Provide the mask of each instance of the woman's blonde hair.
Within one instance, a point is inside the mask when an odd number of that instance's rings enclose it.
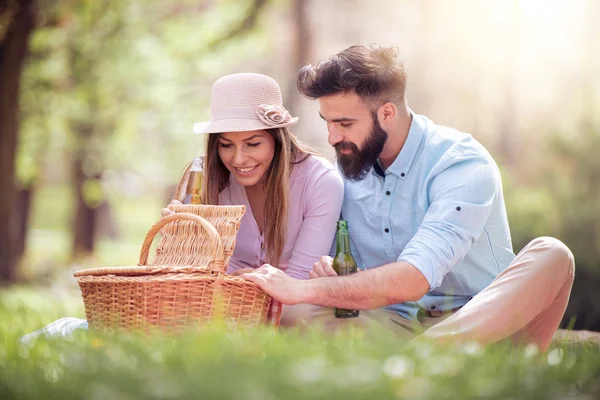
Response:
[[[287,234],[289,190],[290,188],[289,179],[294,166],[304,161],[307,157],[315,152],[302,144],[297,139],[285,126],[284,128],[269,129],[265,131],[273,137],[275,145],[273,160],[266,173],[264,189],[267,194],[265,206],[265,242],[267,261],[274,266],[278,266],[284,247]],[[229,185],[230,173],[222,162],[218,153],[218,141],[220,134],[209,134],[207,140],[205,166],[205,176],[203,192],[203,199],[206,204],[218,205],[220,193]]]

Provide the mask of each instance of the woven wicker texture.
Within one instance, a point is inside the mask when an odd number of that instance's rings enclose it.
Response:
[[[179,205],[170,207],[175,213],[161,219],[149,231],[143,243],[138,267],[112,267],[83,270],[75,273],[81,290],[89,326],[94,329],[121,328],[148,331],[158,329],[169,332],[176,332],[217,318],[234,325],[255,326],[269,323],[277,325],[279,321],[280,307],[270,314],[269,310],[273,300],[255,284],[238,277],[226,275],[227,264],[235,246],[236,235],[246,207],[240,206]],[[153,239],[159,231],[163,235],[157,247],[156,256],[152,264],[148,266],[148,255]]]

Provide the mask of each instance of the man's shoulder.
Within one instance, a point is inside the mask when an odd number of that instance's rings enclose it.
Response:
[[[482,144],[469,133],[463,132],[458,129],[436,124],[423,116],[426,126],[426,130],[424,150],[427,156],[443,162],[456,162],[468,159],[474,159],[479,158],[494,162],[492,156]]]

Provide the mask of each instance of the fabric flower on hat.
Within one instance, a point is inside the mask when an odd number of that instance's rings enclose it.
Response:
[[[283,106],[277,105],[278,106],[262,104],[257,108],[256,112],[260,120],[266,125],[271,126],[283,124],[289,122],[292,118],[289,112]]]

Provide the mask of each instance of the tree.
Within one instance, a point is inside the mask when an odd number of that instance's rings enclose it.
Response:
[[[73,252],[74,256],[92,254],[96,239],[99,207],[107,205],[101,184],[112,132],[116,130],[121,113],[121,104],[131,100],[128,89],[143,84],[137,77],[118,73],[120,67],[131,68],[132,61],[130,47],[134,42],[129,30],[134,28],[129,10],[124,2],[104,3],[93,0],[80,0],[74,3],[73,18],[77,19],[76,28],[68,35],[67,54],[72,92],[79,98],[80,112],[71,119],[70,127],[73,137],[72,175],[75,197],[75,213],[73,221]],[[266,4],[267,0],[252,0],[243,17],[229,29],[207,41],[203,49],[206,53],[215,52],[217,48],[252,30],[256,25],[261,12]],[[168,10],[172,18],[181,17],[181,13],[190,9],[183,7]],[[153,19],[151,12],[146,18]]]
[[[12,282],[16,276],[16,267],[18,259],[17,239],[19,235],[14,211],[15,207],[16,189],[14,180],[15,162],[15,154],[19,129],[19,99],[21,76],[24,61],[26,57],[29,38],[35,26],[36,18],[37,4],[35,0],[13,0],[0,7],[0,21],[5,21],[5,27],[0,29],[0,201],[0,283]]]
[[[154,165],[167,159],[183,166],[179,149],[164,151],[175,142],[181,149],[181,130],[190,128],[190,116],[208,100],[189,87],[204,84],[213,78],[207,71],[197,71],[196,59],[210,59],[212,64],[241,62],[234,53],[235,46],[242,46],[258,24],[269,0],[246,0],[244,5],[228,3],[216,5],[211,2],[190,2],[182,0],[166,4],[159,0],[116,2],[98,2],[94,0],[49,0],[39,3],[34,0],[2,0],[0,8],[0,282],[14,280],[19,255],[23,252],[31,199],[37,182],[44,183],[43,165],[52,165],[54,172],[70,165],[70,179],[74,194],[73,237],[73,252],[91,253],[94,248],[100,209],[108,203],[102,185],[104,170],[140,172],[141,167],[131,163],[133,150],[141,143],[147,153],[159,156]],[[66,147],[49,149],[52,135],[57,135]],[[142,121],[147,114],[157,123],[149,125]],[[179,101],[187,104],[174,112],[174,105]]]
[[[183,59],[213,58],[228,44],[253,31],[268,0],[248,0],[246,9],[230,5],[219,7],[205,3],[146,1],[114,2],[98,2],[94,0],[63,0],[52,2],[42,10],[44,24],[36,31],[34,57],[27,70],[27,88],[30,93],[23,104],[26,129],[20,133],[27,148],[21,150],[20,159],[32,158],[32,154],[42,154],[33,162],[56,164],[69,168],[73,197],[73,215],[71,227],[73,256],[86,256],[94,251],[99,222],[99,212],[109,207],[103,183],[104,169],[135,168],[130,162],[138,133],[134,128],[140,115],[149,114],[153,119],[178,118],[172,107],[180,95],[164,96],[176,86],[185,89],[195,102],[199,96],[188,89],[198,78],[192,63]],[[50,154],[33,147],[30,136],[49,135],[43,129],[51,118],[63,133],[68,151]],[[226,15],[231,23],[222,25],[225,29],[199,30],[205,20],[221,20]],[[149,155],[164,150],[159,144],[150,150]],[[199,40],[181,40],[183,35],[196,36]],[[129,136],[128,148],[123,146],[122,135]],[[152,45],[152,51],[141,54],[140,50]],[[161,132],[148,132],[163,141]],[[26,202],[19,202],[23,211],[28,209]],[[163,127],[153,126],[155,131]]]
[[[308,18],[309,8],[308,10],[309,2],[306,0],[292,0],[292,14],[294,35],[293,46],[294,49],[292,70],[296,71],[303,66],[310,62],[311,44],[312,41]],[[286,98],[284,102],[290,110],[294,110],[298,105],[299,94],[296,88],[296,80],[292,79],[289,86],[285,92]]]

